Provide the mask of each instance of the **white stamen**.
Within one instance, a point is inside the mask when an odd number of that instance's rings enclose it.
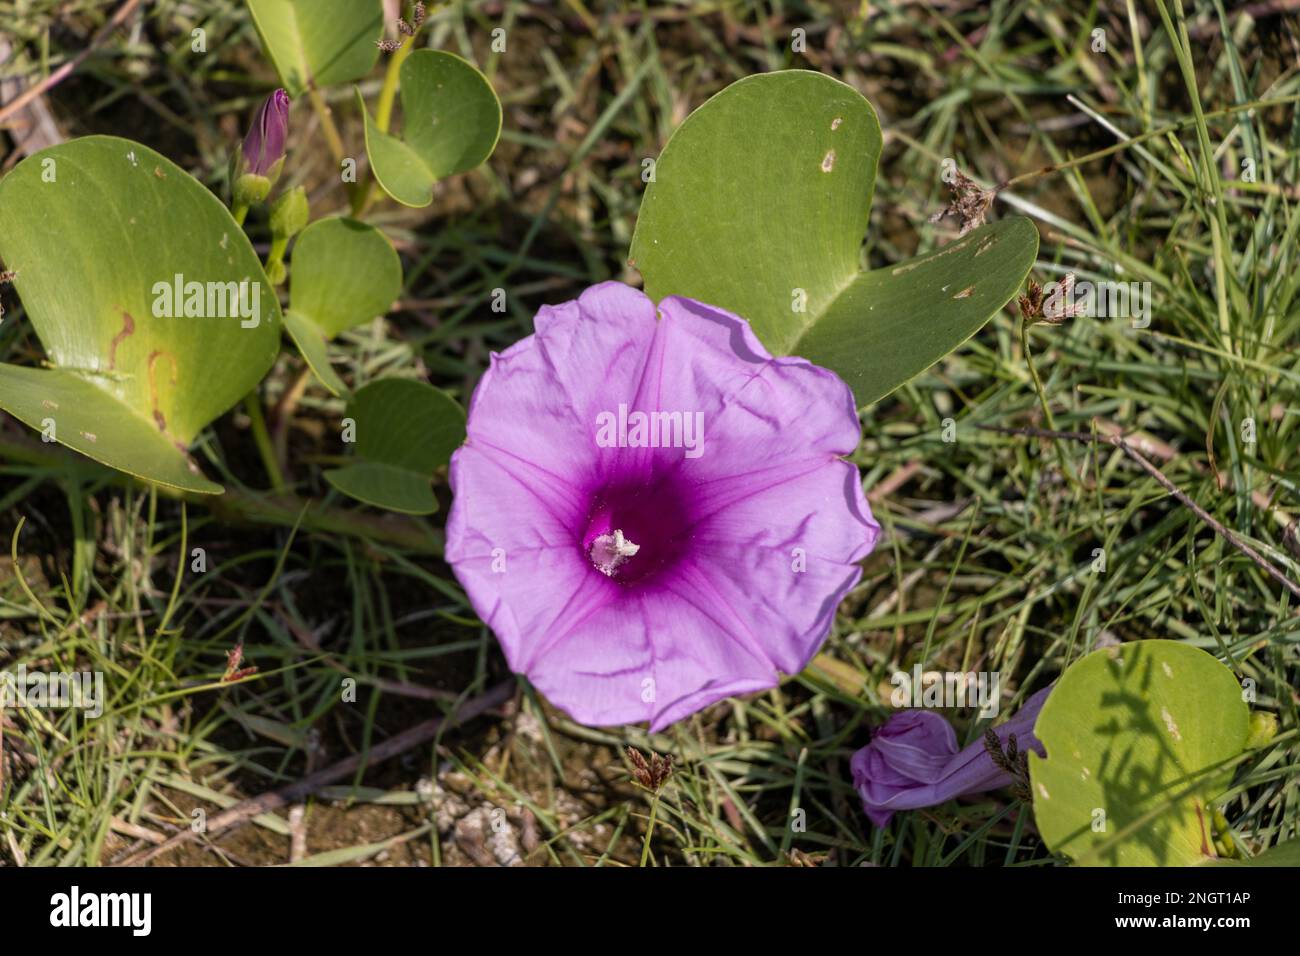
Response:
[[[618,569],[640,550],[640,546],[625,538],[620,528],[611,533],[602,534],[593,540],[589,553],[593,564],[605,575],[613,577]]]

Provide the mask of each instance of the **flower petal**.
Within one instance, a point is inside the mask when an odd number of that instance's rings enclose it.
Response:
[[[875,734],[871,742],[854,754],[850,765],[854,783],[868,816],[876,826],[886,826],[895,811],[933,806],[964,795],[1002,788],[1012,783],[1012,776],[994,764],[982,737],[958,752],[955,733],[946,719],[931,711],[904,711],[893,715]],[[1022,752],[1032,749],[1040,754],[1044,751],[1032,732],[1035,720],[1050,691],[1050,686],[1031,696],[1014,716],[993,730],[1004,748],[1012,734],[1017,735],[1017,748]]]
[[[801,359],[771,357],[741,318],[687,299],[667,298],[658,310],[644,294],[617,283],[603,283],[571,302],[539,312],[535,334],[495,357],[471,401],[466,444],[453,455],[451,478],[455,499],[448,521],[446,554],[477,612],[495,629],[510,662],[556,704],[584,723],[604,724],[649,720],[658,728],[723,697],[770,687],[803,667],[829,631],[837,605],[861,575],[857,565],[879,537],[854,466],[844,461],[861,439],[852,393],[838,377]],[[600,438],[601,420],[630,411],[681,414],[670,447],[632,447],[623,421],[617,443]],[[586,552],[590,541],[624,541],[620,562],[592,562]],[[692,445],[683,424],[703,422],[703,442]]]
[[[649,721],[654,732],[715,701],[773,686],[777,676],[769,664],[740,642],[720,639],[716,620],[704,610],[665,591],[633,592],[609,584],[622,595],[601,607],[557,640],[550,640],[531,663],[527,673],[539,691],[578,722],[593,726]]]

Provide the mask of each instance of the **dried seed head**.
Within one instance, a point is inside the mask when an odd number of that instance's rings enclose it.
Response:
[[[1018,799],[1027,802],[1032,798],[1029,784],[1028,753],[1019,751],[1015,733],[1008,735],[1005,751],[1000,740],[992,727],[985,730],[983,742],[993,764],[1013,778],[1011,789]]]
[[[1029,324],[1043,324],[1058,325],[1086,311],[1084,306],[1073,301],[1073,291],[1076,280],[1075,274],[1068,272],[1049,294],[1031,278],[1028,282],[1027,293],[1019,296],[1017,301],[1022,319]]]
[[[657,754],[653,756],[652,765],[652,769],[655,775],[655,785],[654,789],[658,790],[662,788],[672,774],[673,770],[673,759],[671,754],[661,758]]]
[[[240,680],[257,672],[257,668],[253,666],[241,668],[243,660],[243,645],[242,641],[227,653],[227,666],[220,682],[226,683]]]
[[[1026,293],[1019,295],[1017,300],[1020,313],[1023,320],[1031,323],[1041,319],[1042,315],[1043,292],[1042,288],[1034,279],[1029,278]]]
[[[955,216],[962,223],[959,235],[963,235],[984,224],[986,216],[997,190],[985,190],[974,181],[959,170],[954,170],[954,179],[949,185],[952,196],[950,203],[941,210],[930,217],[930,222],[936,223],[948,216]]]
[[[395,25],[398,33],[405,37],[414,37],[422,25],[426,17],[425,5],[421,2],[416,2],[412,11],[410,22],[403,18],[397,20]],[[376,42],[380,49],[392,53],[401,47],[402,41],[382,39]]]
[[[641,785],[648,788],[651,780],[650,769],[643,755],[635,748],[628,746],[625,751],[629,761],[633,766],[633,774]]]
[[[671,775],[673,769],[672,756],[662,757],[655,753],[651,753],[649,761],[636,749],[630,746],[624,749],[629,760],[633,767],[633,775],[642,787],[653,792],[658,792]]]
[[[1053,292],[1044,298],[1040,322],[1048,324],[1058,325],[1078,315],[1083,311],[1083,307],[1073,301],[1073,293],[1076,277],[1074,273],[1067,273]]]

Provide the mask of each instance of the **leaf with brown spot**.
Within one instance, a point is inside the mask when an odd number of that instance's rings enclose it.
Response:
[[[219,493],[221,488],[199,476],[185,451],[204,427],[249,392],[270,367],[280,348],[280,305],[253,248],[222,202],[181,168],[146,146],[116,137],[90,136],[51,147],[22,161],[0,181],[0,258],[18,274],[13,284],[53,367],[0,366],[0,407],[38,431],[53,418],[56,440],[98,461],[139,478],[198,493]],[[257,315],[243,319],[225,293],[241,283],[259,290]],[[204,290],[200,315],[192,315],[174,299],[175,276]],[[58,165],[57,187],[43,181],[41,173],[50,160]],[[159,210],[184,210],[184,214],[160,214]]]
[[[743,316],[770,353],[801,356],[840,375],[852,387],[859,408],[881,399],[959,347],[1015,296],[1036,256],[1039,236],[1031,220],[1017,216],[974,230],[988,203],[972,194],[963,205],[970,235],[906,262],[863,272],[861,256],[882,145],[880,126],[872,106],[851,86],[813,71],[789,70],[750,76],[733,83],[690,115],[671,137],[657,160],[655,178],[646,187],[630,252],[653,300],[680,294]]]

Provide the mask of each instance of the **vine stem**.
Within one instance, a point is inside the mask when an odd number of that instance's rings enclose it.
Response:
[[[346,157],[345,147],[329,106],[314,83],[306,89],[312,108],[319,120],[324,137],[337,165],[341,165]]]
[[[291,494],[276,495],[229,487],[222,495],[191,493],[142,481],[55,446],[0,435],[0,458],[6,465],[20,464],[58,472],[72,468],[89,469],[94,480],[129,486],[155,489],[164,496],[205,508],[218,520],[234,524],[254,524],[293,527],[298,524],[306,531],[345,536],[384,544],[422,554],[438,555],[442,553],[442,534],[419,519],[396,515],[377,516],[360,511],[320,505]]]
[[[253,434],[258,450],[271,485],[271,490],[279,495],[285,493],[286,487],[282,472],[277,462],[273,444],[268,431],[261,405],[258,389],[254,388],[243,400],[244,408],[249,417]]]
[[[379,131],[387,133],[391,124],[393,110],[400,82],[400,70],[402,65],[414,50],[416,35],[406,36],[390,58],[376,108],[375,125]],[[353,214],[355,218],[361,218],[369,208],[374,198],[375,179],[372,168],[369,173],[365,186],[354,195]]]
[[[289,474],[288,459],[288,432],[293,414],[310,381],[312,373],[309,366],[304,363],[296,377],[271,411],[272,444],[276,460],[280,465],[283,474]]]
[[[321,129],[337,168],[339,172],[347,158],[346,149],[337,125],[334,120],[330,106],[314,83],[307,88],[307,94],[313,110],[320,123]],[[346,190],[354,216],[359,214],[358,208],[361,192],[357,184],[350,184]]]
[[[243,398],[243,406],[250,419],[250,424],[257,448],[273,492],[284,495],[287,488],[267,426],[257,385]],[[283,280],[282,260],[289,238],[277,235],[273,239],[265,264],[269,276],[274,263],[280,273],[280,278],[270,278],[273,286]]]

